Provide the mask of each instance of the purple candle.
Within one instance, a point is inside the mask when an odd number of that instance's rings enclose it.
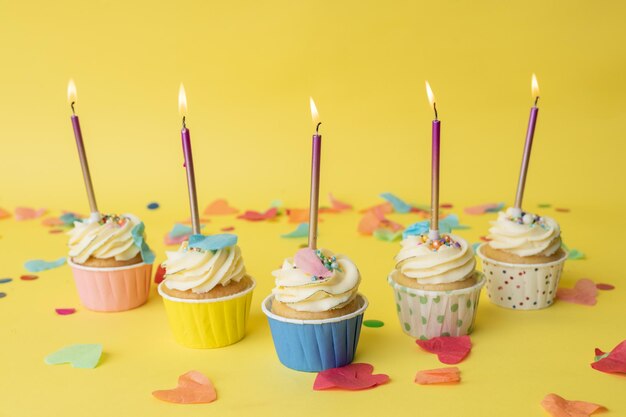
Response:
[[[519,177],[517,190],[514,207],[521,212],[522,203],[530,157],[533,141],[534,134],[538,113],[538,109],[537,105],[539,98],[539,88],[535,74],[533,73],[531,83],[531,90],[534,101],[534,105],[531,107],[525,142],[523,157]]]
[[[440,160],[440,134],[441,124],[438,118],[435,99],[434,95],[428,81],[425,81],[426,89],[429,102],[434,111],[435,118],[432,122],[432,146],[431,169],[431,219],[429,235],[431,239],[439,239],[439,182]]]
[[[99,219],[99,214],[92,182],[81,130],[79,118],[75,113],[75,109],[74,107],[77,99],[76,88],[74,81],[70,79],[67,90],[68,94],[68,100],[70,103],[72,111],[71,119],[73,127],[78,153],[82,171],[90,208],[92,219]]]
[[[200,225],[197,200],[194,169],[191,145],[189,128],[187,130],[186,123],[187,103],[186,96],[183,84],[181,83],[179,91],[179,111],[182,116],[182,124],[181,137],[186,170],[188,191],[190,208],[192,225],[193,234],[200,234]]]
[[[310,98],[310,103],[312,118],[315,126],[316,126],[314,135],[312,137],[312,153],[311,176],[310,201],[309,224],[309,228],[308,247],[315,250],[317,246],[317,227],[318,219],[319,197],[320,164],[321,160],[321,147],[322,137],[318,131],[321,122],[319,122],[319,116],[315,104],[312,98]]]

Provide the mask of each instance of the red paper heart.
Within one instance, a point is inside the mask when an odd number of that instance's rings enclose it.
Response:
[[[243,214],[237,218],[252,221],[259,221],[271,219],[275,217],[278,213],[278,208],[274,207],[262,213],[255,211],[248,210]]]
[[[461,336],[459,337],[437,337],[427,340],[416,340],[416,343],[423,349],[431,353],[437,354],[439,361],[446,364],[456,364],[460,362],[471,352],[472,344],[469,336]]]
[[[557,298],[562,301],[579,304],[592,306],[596,304],[596,298],[598,291],[594,282],[589,279],[579,279],[573,288],[558,288],[557,293]]]
[[[597,404],[581,401],[573,401],[567,400],[556,394],[550,393],[541,402],[542,407],[553,417],[587,417],[599,410],[605,409],[605,407]]]
[[[348,390],[361,390],[384,384],[389,381],[389,376],[385,374],[379,374],[373,375],[373,366],[366,363],[355,363],[342,367],[329,369],[318,373],[313,386],[313,390],[323,390],[332,388],[336,388]]]
[[[215,389],[209,378],[197,371],[190,371],[178,377],[178,387],[168,390],[159,390],[152,392],[153,396],[163,401],[182,404],[188,404],[209,403],[217,399],[217,395]]]
[[[626,339],[620,343],[606,356],[591,364],[591,367],[602,372],[611,373],[626,373]],[[596,348],[595,353],[596,356],[604,356],[606,353]]]

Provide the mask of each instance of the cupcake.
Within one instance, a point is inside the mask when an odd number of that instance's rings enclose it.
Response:
[[[167,260],[161,265],[165,270],[164,281],[159,284],[158,290],[163,299],[170,325],[177,342],[184,346],[194,348],[218,348],[236,343],[244,337],[255,281],[247,274],[240,249],[237,245],[237,236],[231,234],[211,235],[213,236],[191,235],[188,242],[183,242],[178,251],[166,252]]]
[[[81,302],[90,310],[111,312],[128,310],[143,305],[148,299],[154,255],[145,241],[144,224],[135,216],[130,214],[118,215],[103,214],[97,218],[74,222],[74,227],[69,233],[69,264],[72,269]]]
[[[489,230],[489,242],[481,245],[476,252],[482,260],[483,270],[487,278],[487,287],[489,299],[495,304],[512,309],[532,310],[548,307],[553,303],[559,281],[567,254],[562,248],[559,224],[554,219],[525,212],[515,208],[509,208],[504,212],[500,212]]]
[[[450,234],[443,234],[437,239],[430,238],[427,232],[429,222],[421,222],[426,226],[422,232],[416,235],[405,235],[400,252],[395,256],[396,266],[387,279],[394,290],[398,315],[403,330],[412,337],[424,339],[441,336],[462,336],[472,332],[481,289],[484,283],[483,275],[475,270],[476,264],[472,249],[463,238]]]
[[[278,358],[287,367],[301,371],[316,372],[331,368],[345,366],[353,361],[359,338],[363,315],[368,305],[367,299],[357,292],[361,278],[357,267],[350,259],[342,255],[335,255],[330,250],[305,248],[298,251],[294,258],[289,258],[284,261],[282,267],[271,274],[275,277],[276,286],[262,304],[262,309],[268,318]]]

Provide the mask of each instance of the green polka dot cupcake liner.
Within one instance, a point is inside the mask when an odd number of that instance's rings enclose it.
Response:
[[[540,264],[514,264],[497,261],[485,256],[480,249],[486,244],[482,244],[475,252],[482,261],[482,269],[486,279],[487,295],[491,303],[510,309],[521,310],[534,310],[546,308],[553,304],[565,261],[567,257],[567,253],[560,259],[552,262]]]
[[[403,331],[414,338],[425,339],[442,336],[461,336],[469,334],[473,331],[475,318],[479,300],[481,289],[485,283],[484,275],[477,271],[477,283],[471,287],[456,290],[444,291],[421,290],[408,287],[398,284],[394,278],[399,271],[395,270],[388,276],[388,282],[393,289],[396,305],[397,314]]]

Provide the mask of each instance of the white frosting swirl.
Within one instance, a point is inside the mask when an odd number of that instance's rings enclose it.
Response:
[[[395,258],[397,263],[396,267],[405,277],[416,279],[419,284],[442,284],[460,281],[468,277],[474,270],[476,264],[473,251],[465,240],[457,236],[449,234],[449,238],[451,241],[451,245],[441,244],[437,249],[433,249],[432,243],[428,238],[417,235],[409,236],[401,242],[402,248]]]
[[[492,240],[488,243],[492,248],[501,250],[521,257],[537,255],[549,256],[555,253],[561,246],[559,225],[554,219],[547,217],[539,217],[530,213],[522,213],[514,208],[510,208],[505,212],[500,212],[496,221],[491,222],[492,226],[489,230],[489,238]]]
[[[125,261],[133,258],[140,252],[140,248],[135,245],[131,232],[135,226],[142,222],[136,216],[129,214],[125,214],[119,217],[117,221],[115,217],[103,217],[103,221],[92,221],[88,219],[74,222],[74,227],[69,233],[69,255],[73,261],[80,264],[85,262],[90,256],[101,259],[107,259],[114,258],[119,261]]]
[[[194,293],[200,294],[208,292],[219,284],[224,286],[232,281],[239,282],[246,274],[245,268],[240,248],[236,245],[223,248],[216,251],[192,249],[188,249],[188,242],[184,242],[178,250],[166,252],[167,259],[162,265],[166,270],[164,283],[168,288],[183,291],[190,290]]]
[[[327,311],[344,307],[356,297],[361,275],[355,264],[348,258],[342,255],[335,255],[326,249],[321,249],[322,253],[327,257],[335,256],[339,269],[333,269],[331,277],[325,278],[314,277],[296,266],[293,258],[286,259],[281,268],[272,272],[275,279],[276,286],[272,291],[276,300],[286,304],[291,308],[297,311],[316,312]]]

